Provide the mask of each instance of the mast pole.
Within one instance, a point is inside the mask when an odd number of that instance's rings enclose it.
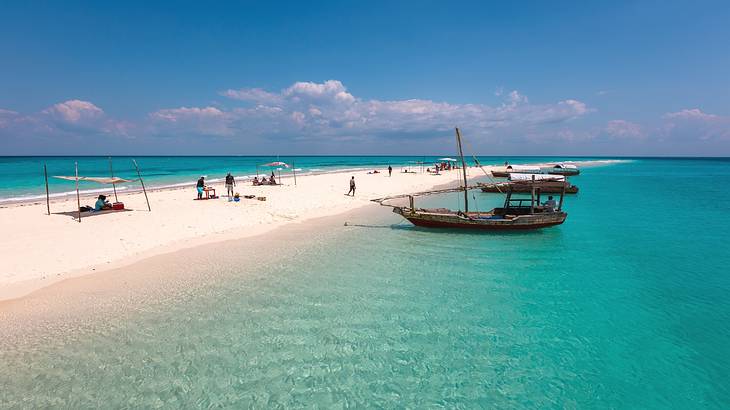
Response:
[[[114,177],[112,165],[112,159],[110,155],[109,160],[110,175],[113,180]],[[115,202],[118,202],[117,192],[116,189],[115,184],[116,183],[112,182],[114,193],[115,198]]]
[[[47,170],[47,166],[44,162],[44,167],[45,187],[46,191],[47,209],[48,215],[50,215],[49,193],[48,179]]]
[[[133,162],[137,172],[144,194],[148,208],[148,211],[152,212],[151,211],[151,210],[148,198],[143,180],[138,166],[135,159],[133,159]]]
[[[463,179],[463,184],[465,207],[465,213],[468,213],[468,199],[467,182],[467,178],[465,162],[463,154],[461,138],[460,132],[458,127],[455,127],[459,153],[462,165]]]
[[[81,220],[80,197],[79,190],[79,183],[78,168],[78,164],[79,163],[75,162],[75,179],[76,183],[77,203],[78,221],[80,224]]]

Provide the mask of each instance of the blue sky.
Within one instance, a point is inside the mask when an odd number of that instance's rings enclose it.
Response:
[[[435,154],[453,151],[453,127],[459,125],[474,151],[485,155],[730,155],[730,3],[721,1],[676,2],[654,1],[606,2],[251,2],[89,2],[3,2],[0,6],[0,126],[2,154]]]

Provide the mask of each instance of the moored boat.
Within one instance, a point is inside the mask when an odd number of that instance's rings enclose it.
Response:
[[[580,171],[576,165],[570,164],[558,163],[552,167],[545,170],[548,174],[555,175],[572,176],[579,175]]]
[[[513,194],[517,194],[508,184],[504,206],[485,212],[469,211],[469,203],[468,192],[470,188],[467,184],[466,166],[463,155],[460,131],[456,128],[457,143],[462,164],[463,176],[462,185],[455,189],[432,191],[409,195],[401,195],[372,200],[382,205],[392,207],[393,211],[417,226],[428,228],[443,228],[481,230],[522,230],[537,229],[562,224],[568,216],[562,209],[565,190],[561,190],[558,203],[550,197],[544,204],[540,202],[543,191],[538,185],[542,181],[537,181],[533,178],[523,184],[529,184],[529,198],[513,198]],[[464,211],[443,208],[429,209],[417,208],[414,203],[414,197],[422,195],[458,191],[464,191]],[[397,198],[408,198],[409,202],[406,206],[385,204],[386,202]]]
[[[483,192],[490,193],[504,193],[510,190],[516,193],[530,193],[532,188],[531,183],[523,181],[505,181],[507,182],[483,183],[477,183],[477,185]],[[540,189],[540,193],[561,193],[564,189],[566,194],[578,194],[579,188],[565,180],[540,180],[535,182],[535,186]]]

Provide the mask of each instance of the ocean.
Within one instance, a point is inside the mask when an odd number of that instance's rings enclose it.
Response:
[[[80,176],[109,177],[113,171],[114,176],[135,181],[138,177],[132,161],[137,160],[144,182],[148,188],[155,188],[185,185],[193,186],[201,175],[211,182],[221,182],[228,172],[240,179],[269,174],[273,171],[284,177],[293,177],[295,169],[298,175],[348,170],[359,170],[377,167],[383,168],[392,165],[396,173],[406,167],[416,169],[432,166],[441,157],[433,156],[268,156],[261,157],[251,156],[166,156],[112,157],[110,170],[110,157],[0,157],[0,203],[28,200],[45,199],[44,164],[48,171],[49,192],[52,198],[75,195],[75,182],[53,178],[53,176],[73,176],[77,162]],[[594,159],[571,157],[478,157],[483,164],[501,164],[506,160],[516,163]],[[81,193],[91,193],[112,192],[112,186],[83,181],[79,185]],[[139,182],[117,184],[117,191],[140,190]],[[291,168],[271,167],[263,165],[279,161],[287,163]]]
[[[117,319],[39,337],[39,342],[4,347],[0,352],[0,407],[144,408],[159,407],[341,408],[346,407],[403,408],[639,408],[721,409],[730,407],[730,250],[727,244],[730,196],[723,182],[730,177],[729,159],[635,159],[611,165],[585,168],[571,180],[581,192],[566,199],[567,220],[563,225],[534,232],[482,233],[417,229],[382,207],[350,218],[349,224],[314,234],[307,240],[281,244],[281,257],[268,263],[246,267],[245,262],[191,265],[188,269],[209,269],[215,272],[204,285]],[[483,210],[501,201],[500,195],[471,192],[475,205]],[[455,205],[455,195],[423,198],[422,205]],[[148,173],[156,168],[144,158]]]

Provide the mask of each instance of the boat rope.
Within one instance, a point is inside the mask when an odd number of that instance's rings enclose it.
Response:
[[[490,174],[484,168],[478,159],[475,155],[471,155],[474,160],[477,167],[478,166],[486,176],[501,194],[505,193],[500,189],[499,185],[496,180],[494,180]],[[471,152],[475,152],[472,148],[469,142],[462,138],[462,141],[467,147]]]

